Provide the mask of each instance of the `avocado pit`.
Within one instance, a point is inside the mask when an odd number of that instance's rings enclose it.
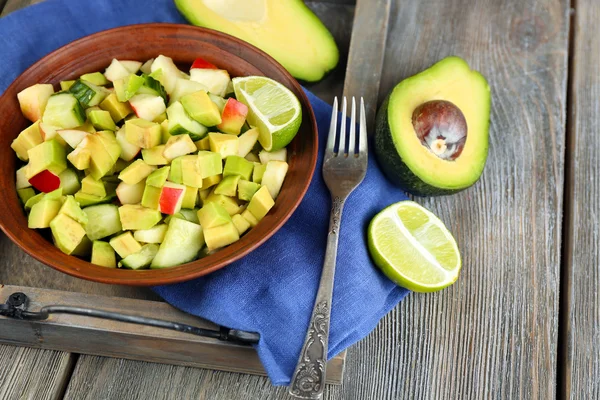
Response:
[[[433,154],[442,159],[452,161],[458,158],[463,151],[467,136],[467,125],[466,120],[461,110],[451,102],[443,100],[434,100],[422,104],[415,109],[412,116],[412,123],[416,134],[423,146],[429,149]]]

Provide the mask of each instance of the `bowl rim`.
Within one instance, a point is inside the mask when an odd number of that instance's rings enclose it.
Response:
[[[57,56],[73,47],[97,40],[101,36],[118,32],[126,32],[139,28],[149,29],[180,30],[194,32],[201,32],[249,49],[268,61],[280,73],[286,76],[299,98],[300,102],[307,117],[308,126],[314,138],[312,148],[307,147],[307,151],[311,151],[310,164],[303,167],[309,169],[309,177],[301,189],[300,194],[293,202],[287,206],[283,216],[275,221],[272,228],[257,240],[226,259],[217,260],[214,264],[207,268],[194,270],[192,266],[201,260],[196,260],[182,265],[161,269],[143,270],[147,273],[137,279],[135,275],[141,272],[119,269],[107,269],[107,275],[101,275],[84,273],[85,269],[77,268],[70,268],[46,259],[32,248],[28,246],[6,226],[0,213],[0,229],[6,234],[9,239],[28,254],[45,265],[71,276],[100,283],[133,286],[154,286],[165,285],[183,282],[198,278],[218,270],[242,258],[259,247],[273,236],[289,219],[301,203],[313,180],[318,157],[318,129],[315,115],[310,102],[300,83],[278,62],[265,52],[249,43],[228,34],[211,29],[184,24],[160,23],[145,23],[125,25],[96,32],[72,41],[52,51],[31,65],[17,76],[0,97],[0,102],[8,101],[9,93],[16,92],[15,88],[21,85],[21,80],[27,75]],[[170,276],[162,276],[162,271],[173,271],[174,268],[181,268],[183,272]],[[86,260],[73,256],[79,262],[101,268]],[[110,276],[112,272],[123,273],[119,276]]]

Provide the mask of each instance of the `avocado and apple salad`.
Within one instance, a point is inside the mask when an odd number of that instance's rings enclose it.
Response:
[[[490,89],[486,80],[479,72],[473,71],[465,61],[458,57],[448,57],[420,73],[404,80],[397,85],[388,96],[378,112],[375,139],[375,152],[380,165],[390,180],[411,194],[423,196],[449,195],[463,190],[474,184],[482,174],[488,154],[488,133],[490,114]]]
[[[262,220],[274,205],[288,170],[286,147],[298,131],[302,117],[300,103],[293,93],[279,83],[264,77],[231,78],[228,72],[201,58],[193,63],[188,73],[182,72],[168,56],[161,55],[145,62],[113,59],[104,72],[89,73],[71,81],[62,81],[58,91],[50,84],[37,84],[20,91],[18,98],[23,115],[33,123],[20,133],[11,145],[22,165],[16,171],[16,188],[27,215],[29,228],[47,230],[55,245],[66,254],[78,256],[104,267],[136,269],[171,267],[192,261],[233,243]]]

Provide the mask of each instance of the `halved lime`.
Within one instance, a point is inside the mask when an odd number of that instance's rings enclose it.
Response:
[[[455,240],[443,223],[433,214],[415,202],[409,201],[402,201],[387,207],[374,217],[368,228],[368,242],[369,250],[375,263],[384,273],[387,277],[401,286],[417,292],[431,292],[443,289],[455,282],[458,278],[461,267],[461,257]]]
[[[289,144],[298,132],[302,119],[302,110],[299,100],[291,91],[281,84],[271,79],[259,76],[238,77],[232,80],[235,94],[237,99],[249,108],[247,119],[250,125],[259,128],[259,142],[266,151],[274,151],[282,148]]]

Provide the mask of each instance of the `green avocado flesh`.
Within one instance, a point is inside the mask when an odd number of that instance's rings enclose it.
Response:
[[[399,83],[388,96],[378,112],[376,123],[375,152],[380,165],[390,180],[411,194],[422,196],[448,195],[461,191],[473,185],[482,174],[488,154],[488,133],[491,103],[489,86],[485,78],[479,73],[470,69],[465,61],[457,57],[447,57],[426,70]],[[413,114],[416,109],[425,103],[439,100],[451,103],[462,112],[467,128],[467,136],[461,153],[453,160],[440,158],[420,141],[413,124]]]
[[[339,57],[338,49],[332,35],[322,23],[301,0],[236,0],[230,1],[208,0],[175,0],[176,6],[188,21],[195,25],[213,29],[235,36],[261,49],[277,60],[296,78],[311,82],[321,80],[326,73],[337,65]]]

